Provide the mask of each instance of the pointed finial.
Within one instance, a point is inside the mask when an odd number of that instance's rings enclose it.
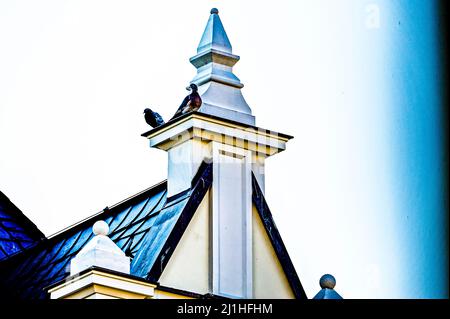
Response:
[[[244,86],[233,72],[232,68],[239,60],[239,56],[232,53],[232,46],[223,25],[217,8],[212,8],[205,28],[197,48],[197,54],[190,58],[190,62],[197,68],[197,74],[190,82],[197,84],[202,101],[202,105],[198,111],[204,113],[225,118],[250,125],[255,125],[255,119],[249,106],[245,100],[240,90]]]
[[[219,12],[217,8],[213,8],[210,12],[211,14],[209,18],[203,34],[199,44],[197,48],[197,53],[207,52],[212,49],[231,54],[232,52],[232,47],[230,42],[225,31],[222,23],[218,13]]]

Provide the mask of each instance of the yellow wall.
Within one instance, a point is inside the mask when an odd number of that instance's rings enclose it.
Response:
[[[202,294],[209,293],[209,197],[209,191],[208,191],[194,215],[164,270],[159,281],[161,285]]]
[[[295,298],[288,281],[286,277],[261,220],[255,207],[253,205],[253,289],[254,298],[262,298],[285,299]]]

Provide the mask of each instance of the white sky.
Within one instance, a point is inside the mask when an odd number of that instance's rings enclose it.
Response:
[[[400,296],[402,292],[396,279],[401,271],[394,258],[397,248],[395,230],[389,222],[394,209],[390,191],[389,139],[385,130],[387,109],[383,92],[382,78],[388,42],[383,23],[385,2],[357,0],[335,1],[137,1],[63,0],[17,1],[0,1],[0,188],[47,236],[166,178],[166,153],[149,147],[147,141],[139,135],[149,129],[141,115],[144,108],[150,106],[166,118],[172,115],[186,94],[185,87],[195,75],[195,69],[187,60],[194,55],[212,7],[217,7],[235,54],[242,56],[233,71],[244,84],[243,93],[255,116],[258,126],[295,136],[286,151],[269,159],[266,168],[266,192],[269,205],[308,296],[312,297],[319,289],[318,280],[323,273],[332,273],[337,279],[336,291],[347,298]],[[380,10],[380,25],[372,29],[367,25],[369,3],[375,3]]]

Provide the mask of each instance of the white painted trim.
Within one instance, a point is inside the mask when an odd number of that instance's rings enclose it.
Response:
[[[252,180],[252,153],[248,150],[245,161],[244,175],[245,191],[244,214],[245,214],[244,227],[244,232],[246,236],[245,250],[246,262],[246,298],[250,299],[253,298],[253,260],[252,251],[253,253],[252,233],[253,229],[252,228]]]
[[[81,276],[76,276],[60,285],[49,290],[52,299],[60,299],[93,285],[98,285],[148,296],[153,297],[155,285],[149,283],[141,282],[128,278],[102,272],[95,270],[93,270]]]
[[[252,155],[251,151],[222,144],[216,142],[212,142],[213,164],[213,186],[211,191],[212,205],[212,221],[211,225],[212,229],[211,243],[212,247],[211,259],[212,267],[212,290],[214,294],[237,298],[252,298],[253,294],[252,237],[252,202],[251,198],[252,194],[251,181],[251,165]],[[220,242],[221,234],[220,236],[221,229],[224,225],[220,225],[220,202],[219,198],[223,199],[226,195],[220,188],[221,171],[220,166],[221,161],[219,157],[222,154],[229,154],[242,160],[242,180],[235,183],[242,183],[243,192],[242,195],[242,218],[243,222],[241,226],[243,242],[239,244],[243,247],[242,265],[243,271],[242,275],[244,294],[237,296],[232,296],[225,294],[221,287],[221,269],[227,266],[221,265],[220,252],[223,245],[229,245],[229,243],[224,243]]]
[[[219,207],[219,201],[217,200],[219,191],[218,187],[219,173],[219,167],[216,162],[219,155],[219,144],[215,142],[212,142],[212,150],[213,166],[213,184],[211,189],[212,209],[211,223],[212,227],[211,239],[212,243],[211,260],[212,258],[212,290],[213,294],[219,295],[220,291],[219,284],[219,269],[220,261],[218,251],[219,253],[219,225],[218,221]]]
[[[155,132],[147,136],[151,147],[155,147],[167,150],[180,143],[193,138],[199,138],[205,141],[214,141],[250,150],[270,156],[284,150],[288,138],[281,136],[276,131],[269,131],[261,128],[243,127],[193,114],[177,124]]]

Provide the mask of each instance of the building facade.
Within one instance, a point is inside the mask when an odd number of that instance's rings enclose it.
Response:
[[[203,105],[198,111],[187,113],[143,134],[151,146],[168,153],[167,180],[149,188],[47,239],[15,206],[1,204],[2,239],[0,249],[0,294],[8,298],[35,299],[160,298],[307,298],[298,275],[279,233],[264,195],[265,159],[284,150],[291,136],[255,126],[255,118],[241,91],[243,85],[233,71],[233,67],[240,59],[235,55],[216,9],[212,9],[195,55],[189,60],[198,71],[191,82],[198,86]],[[322,290],[317,298],[340,298],[333,290],[335,282],[331,276],[321,279]],[[3,203],[9,201],[4,196]]]

